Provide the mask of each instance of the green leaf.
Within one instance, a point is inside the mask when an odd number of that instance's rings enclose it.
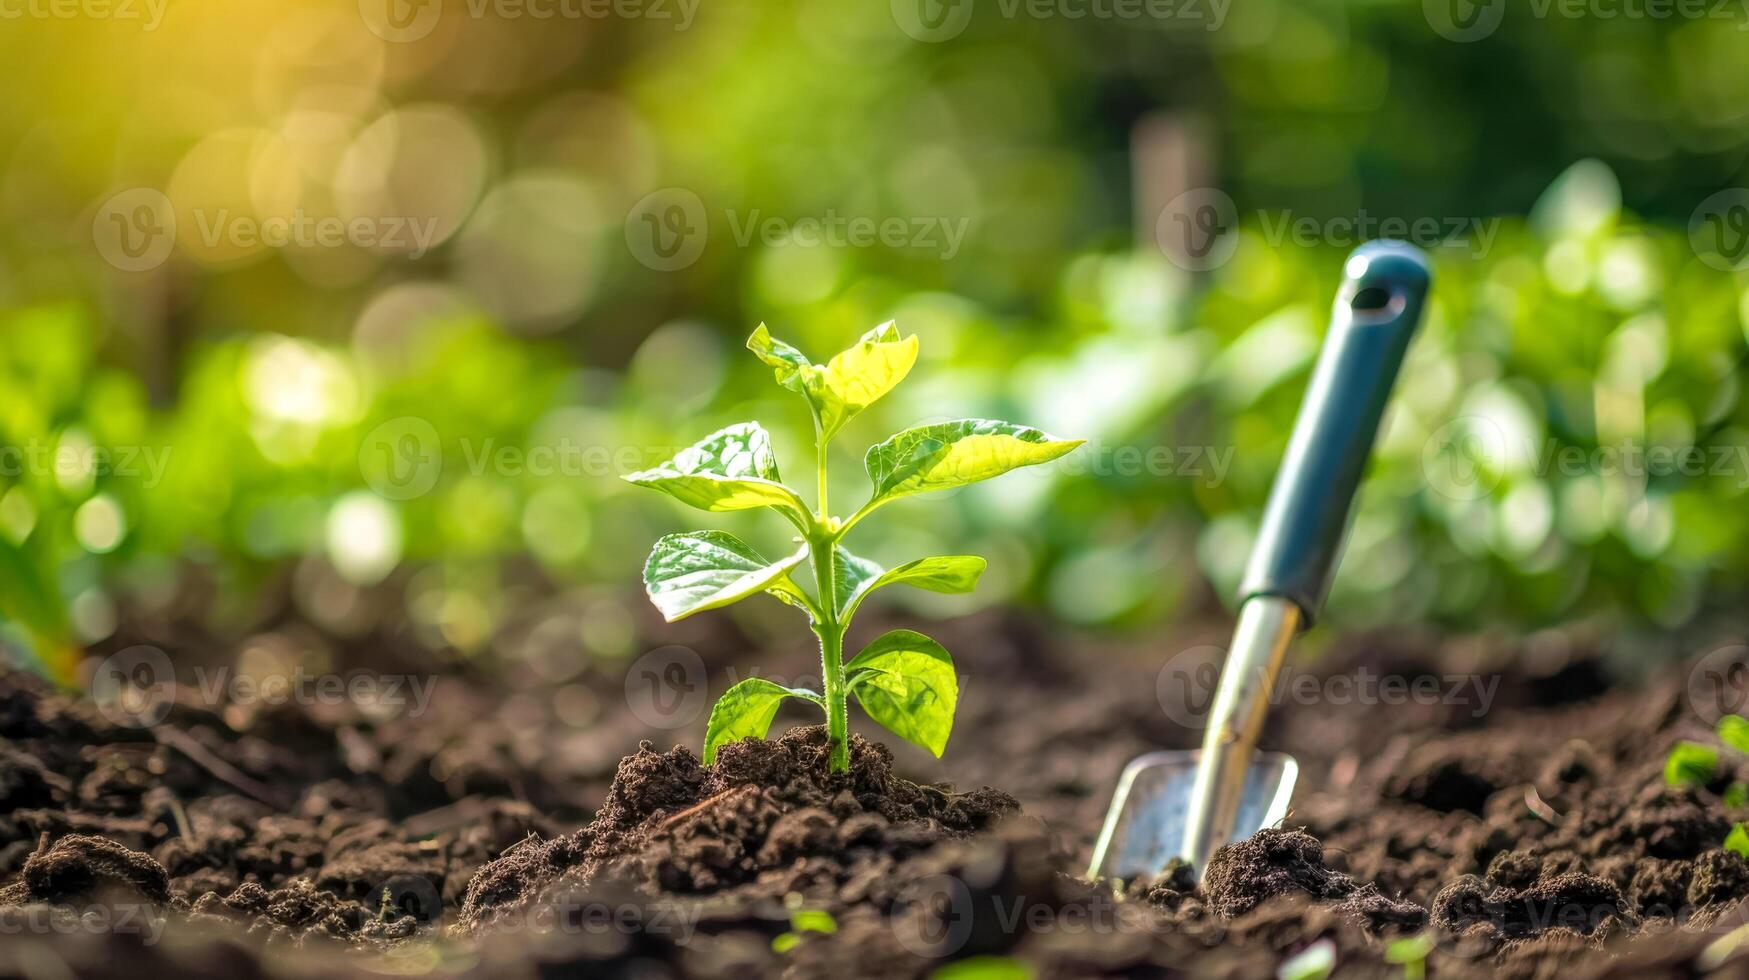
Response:
[[[874,501],[883,501],[917,493],[952,488],[988,479],[1019,467],[1049,462],[1079,447],[1084,440],[1060,440],[1035,428],[995,420],[965,419],[908,429],[869,449],[864,464],[873,485]]]
[[[973,556],[936,556],[913,560],[890,570],[883,570],[877,563],[854,556],[840,546],[836,550],[835,583],[841,622],[848,622],[863,599],[878,588],[894,584],[904,584],[929,591],[948,594],[963,594],[972,592],[987,564],[984,558]]]
[[[1671,751],[1666,761],[1664,773],[1667,784],[1678,786],[1688,785],[1699,786],[1710,783],[1718,762],[1717,752],[1709,747],[1688,741],[1681,741]]]
[[[1278,980],[1326,980],[1334,970],[1336,959],[1336,951],[1334,943],[1326,938],[1313,943],[1280,964],[1276,974]]]
[[[737,683],[722,695],[714,706],[707,724],[703,762],[708,765],[714,763],[719,746],[748,737],[765,738],[783,698],[796,697],[823,705],[822,699],[812,691],[796,688],[786,688],[768,680],[755,677]]]
[[[1733,714],[1722,717],[1716,727],[1717,736],[1726,744],[1742,752],[1749,752],[1749,719]]]
[[[892,389],[906,376],[917,358],[918,342],[917,337],[902,338],[892,321],[866,332],[857,342],[824,365],[815,365],[797,349],[772,337],[763,323],[749,337],[747,347],[764,363],[773,368],[777,382],[803,395],[808,400],[823,439],[831,437],[848,421]]]
[[[725,606],[760,591],[781,589],[779,582],[808,555],[806,545],[777,563],[768,562],[747,544],[728,532],[712,530],[670,534],[656,541],[643,571],[647,594],[669,623],[701,611]]]
[[[1384,959],[1389,963],[1402,965],[1405,980],[1422,980],[1426,975],[1425,960],[1434,948],[1435,943],[1431,934],[1422,933],[1415,936],[1396,939],[1387,944],[1384,951]]]
[[[1723,845],[1725,849],[1732,851],[1744,857],[1749,858],[1749,829],[1742,823],[1736,823],[1728,834]]]
[[[797,932],[817,932],[827,934],[834,934],[839,930],[835,919],[828,911],[816,909],[797,909],[790,912],[790,927]]]
[[[1032,980],[1037,975],[1032,966],[1024,961],[1015,958],[985,955],[966,958],[938,968],[929,974],[930,980]]]
[[[1725,791],[1722,796],[1722,802],[1728,807],[1736,808],[1749,805],[1749,785],[1742,782],[1733,782]]]
[[[783,954],[792,950],[800,943],[801,937],[796,933],[787,931],[776,936],[771,940],[770,947],[774,953]]]
[[[771,449],[769,434],[756,422],[729,425],[653,468],[624,476],[625,481],[664,492],[692,506],[715,512],[771,507],[789,512],[805,521],[808,509],[796,493],[779,482],[777,465]]]
[[[951,733],[958,695],[957,678],[950,655],[938,642],[911,630],[895,630],[880,636],[845,666],[850,687],[870,717],[898,736],[941,756]]]
[[[828,438],[845,423],[890,391],[905,378],[916,361],[919,344],[917,337],[901,338],[895,324],[889,321],[863,335],[856,344],[837,355],[826,365],[822,373],[823,387],[830,397],[822,414],[822,430]]]
[[[837,545],[834,549],[834,572],[835,608],[840,611],[840,622],[848,622],[848,617],[843,613],[854,606],[853,600],[868,589],[886,571],[877,563],[857,556]]]
[[[791,573],[777,579],[766,591],[787,604],[802,610],[809,615],[810,619],[815,618],[815,610],[812,600],[794,581],[792,568]]]
[[[1391,964],[1404,964],[1424,960],[1434,948],[1434,941],[1431,935],[1423,933],[1414,936],[1396,939],[1387,944],[1384,951],[1384,959]]]
[[[766,326],[762,323],[756,329],[746,343],[747,348],[764,363],[774,369],[776,380],[785,387],[802,394],[812,402],[820,387],[820,371],[799,350],[771,336]]]

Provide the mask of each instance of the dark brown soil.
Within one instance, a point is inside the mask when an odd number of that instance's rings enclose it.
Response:
[[[0,976],[76,976],[188,972],[245,977],[267,969],[337,976],[380,969],[468,974],[920,976],[971,957],[1013,957],[1040,975],[1272,976],[1284,960],[1328,940],[1342,976],[1403,976],[1392,941],[1426,936],[1430,976],[1690,976],[1743,966],[1749,863],[1721,845],[1746,810],[1724,804],[1726,790],[1749,777],[1749,758],[1722,746],[1684,698],[1687,669],[1673,666],[1631,683],[1615,681],[1578,632],[1552,667],[1535,648],[1498,641],[1353,638],[1320,664],[1317,678],[1461,676],[1499,684],[1486,712],[1461,699],[1391,705],[1291,700],[1273,712],[1265,742],[1295,750],[1303,769],[1288,826],[1219,852],[1200,887],[1182,867],[1116,891],[1077,878],[1122,762],[1148,749],[1193,746],[1200,734],[1172,722],[1154,650],[1090,649],[1064,660],[1021,620],[988,617],[940,630],[968,679],[947,760],[854,737],[850,774],[829,774],[819,727],[725,747],[712,767],[698,763],[693,730],[656,742],[632,716],[611,711],[583,734],[529,710],[528,690],[446,678],[426,717],[383,721],[354,712],[278,709],[249,716],[181,704],[152,728],[129,728],[23,674],[0,677]],[[1716,746],[1722,763],[1707,787],[1667,787],[1662,760],[1680,738]],[[775,658],[770,669],[807,670],[807,650]],[[621,682],[608,671],[592,683],[609,705]]]

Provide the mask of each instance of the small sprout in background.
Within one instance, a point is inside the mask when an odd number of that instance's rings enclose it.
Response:
[[[660,490],[691,506],[714,512],[771,508],[797,530],[797,550],[773,562],[727,531],[703,531],[666,535],[655,544],[644,571],[647,594],[669,622],[766,592],[808,615],[821,651],[824,692],[785,687],[761,678],[744,679],[722,695],[709,717],[702,759],[709,765],[724,743],[766,735],[784,698],[814,703],[826,713],[832,771],[848,772],[847,701],[852,693],[875,722],[939,757],[947,746],[957,705],[958,682],[952,659],[940,643],[912,630],[895,630],[878,637],[847,663],[842,646],[852,617],[867,594],[887,585],[902,584],[939,593],[971,593],[987,563],[977,556],[924,557],[887,569],[850,553],[838,543],[862,520],[887,503],[915,494],[959,487],[1061,457],[1081,444],[1013,423],[970,418],[907,429],[868,449],[864,465],[872,486],[869,500],[847,518],[832,516],[828,501],[828,451],[830,440],[845,423],[902,382],[916,360],[919,343],[888,322],[864,335],[857,344],[819,366],[759,326],[746,346],[775,373],[776,381],[805,399],[815,424],[817,510],[810,511],[797,492],[782,483],[767,431],[754,421],[724,428],[654,468],[624,477],[633,484]],[[806,563],[812,573],[799,583],[793,574]]]
[[[1664,772],[1666,783],[1675,786],[1703,786],[1711,782],[1718,763],[1718,755],[1715,749],[1689,741],[1681,741],[1671,751],[1666,761]]]
[[[1716,732],[1721,741],[1727,745],[1742,752],[1749,753],[1749,719],[1733,714],[1722,717],[1716,727]]]
[[[1744,823],[1736,823],[1728,834],[1723,845],[1725,849],[1732,851],[1744,857],[1749,859],[1749,830]]]
[[[1738,808],[1749,804],[1749,785],[1742,782],[1734,782],[1726,789],[1722,797],[1723,802],[1727,807]]]
[[[1387,944],[1384,953],[1386,962],[1403,966],[1405,980],[1424,980],[1426,973],[1425,960],[1435,946],[1431,934],[1423,933],[1415,936],[1397,939]]]
[[[1276,973],[1278,980],[1327,980],[1333,971],[1336,963],[1336,947],[1330,939],[1322,939],[1310,945],[1281,964]]]
[[[802,933],[811,932],[834,935],[838,928],[835,918],[825,910],[802,908],[800,894],[793,892],[785,896],[785,904],[789,909],[790,930],[772,938],[771,949],[778,954],[788,953],[800,943]]]
[[[995,956],[976,956],[950,963],[930,973],[930,980],[1033,980],[1037,972],[1026,962],[1014,958]]]

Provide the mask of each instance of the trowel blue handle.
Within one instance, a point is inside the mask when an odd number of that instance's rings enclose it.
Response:
[[[1286,597],[1300,607],[1307,625],[1321,612],[1348,527],[1353,500],[1371,451],[1388,397],[1421,314],[1432,274],[1421,250],[1397,241],[1373,241],[1355,250],[1344,264],[1344,280],[1336,298],[1333,317],[1266,508],[1264,519],[1241,585],[1241,601],[1264,595]]]

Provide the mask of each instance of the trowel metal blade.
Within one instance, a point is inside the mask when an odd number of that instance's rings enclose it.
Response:
[[[1126,767],[1117,787],[1088,872],[1090,878],[1122,878],[1159,873],[1170,859],[1182,853],[1189,807],[1201,751],[1160,751],[1138,757]],[[1276,825],[1285,817],[1298,773],[1296,760],[1282,753],[1257,752],[1247,768],[1244,793],[1229,841],[1248,838],[1259,830]]]

